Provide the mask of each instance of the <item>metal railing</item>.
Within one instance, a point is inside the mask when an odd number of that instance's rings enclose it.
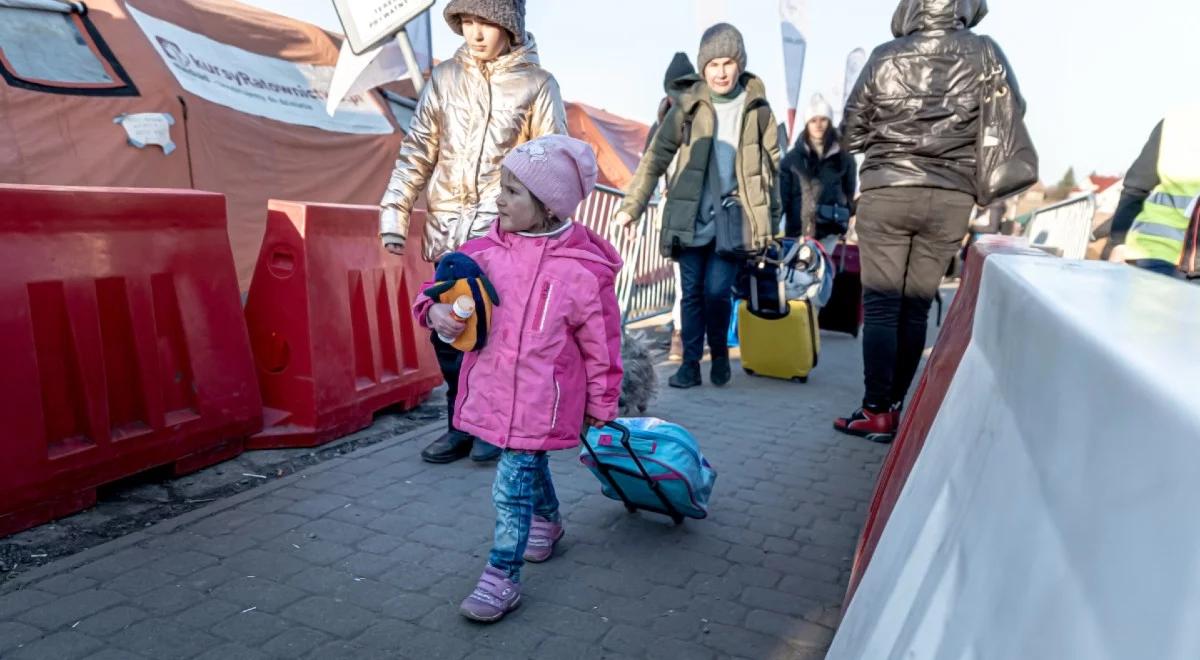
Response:
[[[580,204],[575,216],[577,220],[611,242],[623,259],[624,266],[617,278],[617,293],[624,324],[632,323],[670,312],[674,304],[676,289],[673,264],[658,251],[658,237],[662,228],[661,205],[656,202],[651,203],[634,231],[626,231],[611,221],[625,195],[621,191],[604,186],[599,186]]]
[[[1034,211],[1025,231],[1031,246],[1046,249],[1053,252],[1066,259],[1081,260],[1086,257],[1087,249],[1092,237],[1093,225],[1096,209],[1096,199],[1094,194],[1089,193],[1048,206]]]

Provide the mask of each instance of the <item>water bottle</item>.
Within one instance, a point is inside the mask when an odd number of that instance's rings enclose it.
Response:
[[[453,302],[451,313],[453,318],[463,323],[467,322],[475,313],[475,303],[471,296],[462,295]],[[452,344],[458,337],[447,337],[439,333],[439,338],[445,343]]]

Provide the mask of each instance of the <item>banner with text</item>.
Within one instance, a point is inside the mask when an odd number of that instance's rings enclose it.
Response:
[[[319,128],[327,131],[360,134],[389,134],[395,131],[379,101],[369,94],[351,95],[341,101],[333,118],[326,113],[325,103],[335,67],[299,63],[246,51],[153,17],[127,4],[130,13],[181,85],[188,91],[209,101],[246,113],[282,122]]]

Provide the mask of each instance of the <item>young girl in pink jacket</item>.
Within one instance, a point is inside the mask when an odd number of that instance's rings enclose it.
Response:
[[[613,282],[622,262],[613,246],[571,218],[577,206],[593,190],[597,175],[596,157],[587,143],[557,134],[536,139],[516,148],[503,159],[498,221],[487,236],[466,243],[461,251],[474,259],[493,283],[501,303],[493,311],[488,343],[482,351],[467,353],[461,371],[455,417],[460,429],[503,449],[493,489],[493,500],[498,513],[493,550],[476,587],[460,606],[463,616],[482,622],[496,622],[521,603],[520,570],[525,561],[546,562],[564,532],[545,452],[576,447],[585,424],[598,427],[616,418],[622,377],[620,349],[621,320]],[[453,316],[451,307],[420,296],[413,308],[418,321],[447,337],[458,336],[465,327]]]

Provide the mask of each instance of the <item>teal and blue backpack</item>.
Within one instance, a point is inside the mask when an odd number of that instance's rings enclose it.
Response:
[[[694,437],[680,425],[653,418],[620,419],[603,429],[591,429],[584,435],[580,461],[592,471],[601,482],[603,494],[612,499],[623,502],[629,511],[645,510],[668,515],[678,524],[686,517],[701,519],[707,517],[708,505],[716,477],[716,472],[702,454]]]

